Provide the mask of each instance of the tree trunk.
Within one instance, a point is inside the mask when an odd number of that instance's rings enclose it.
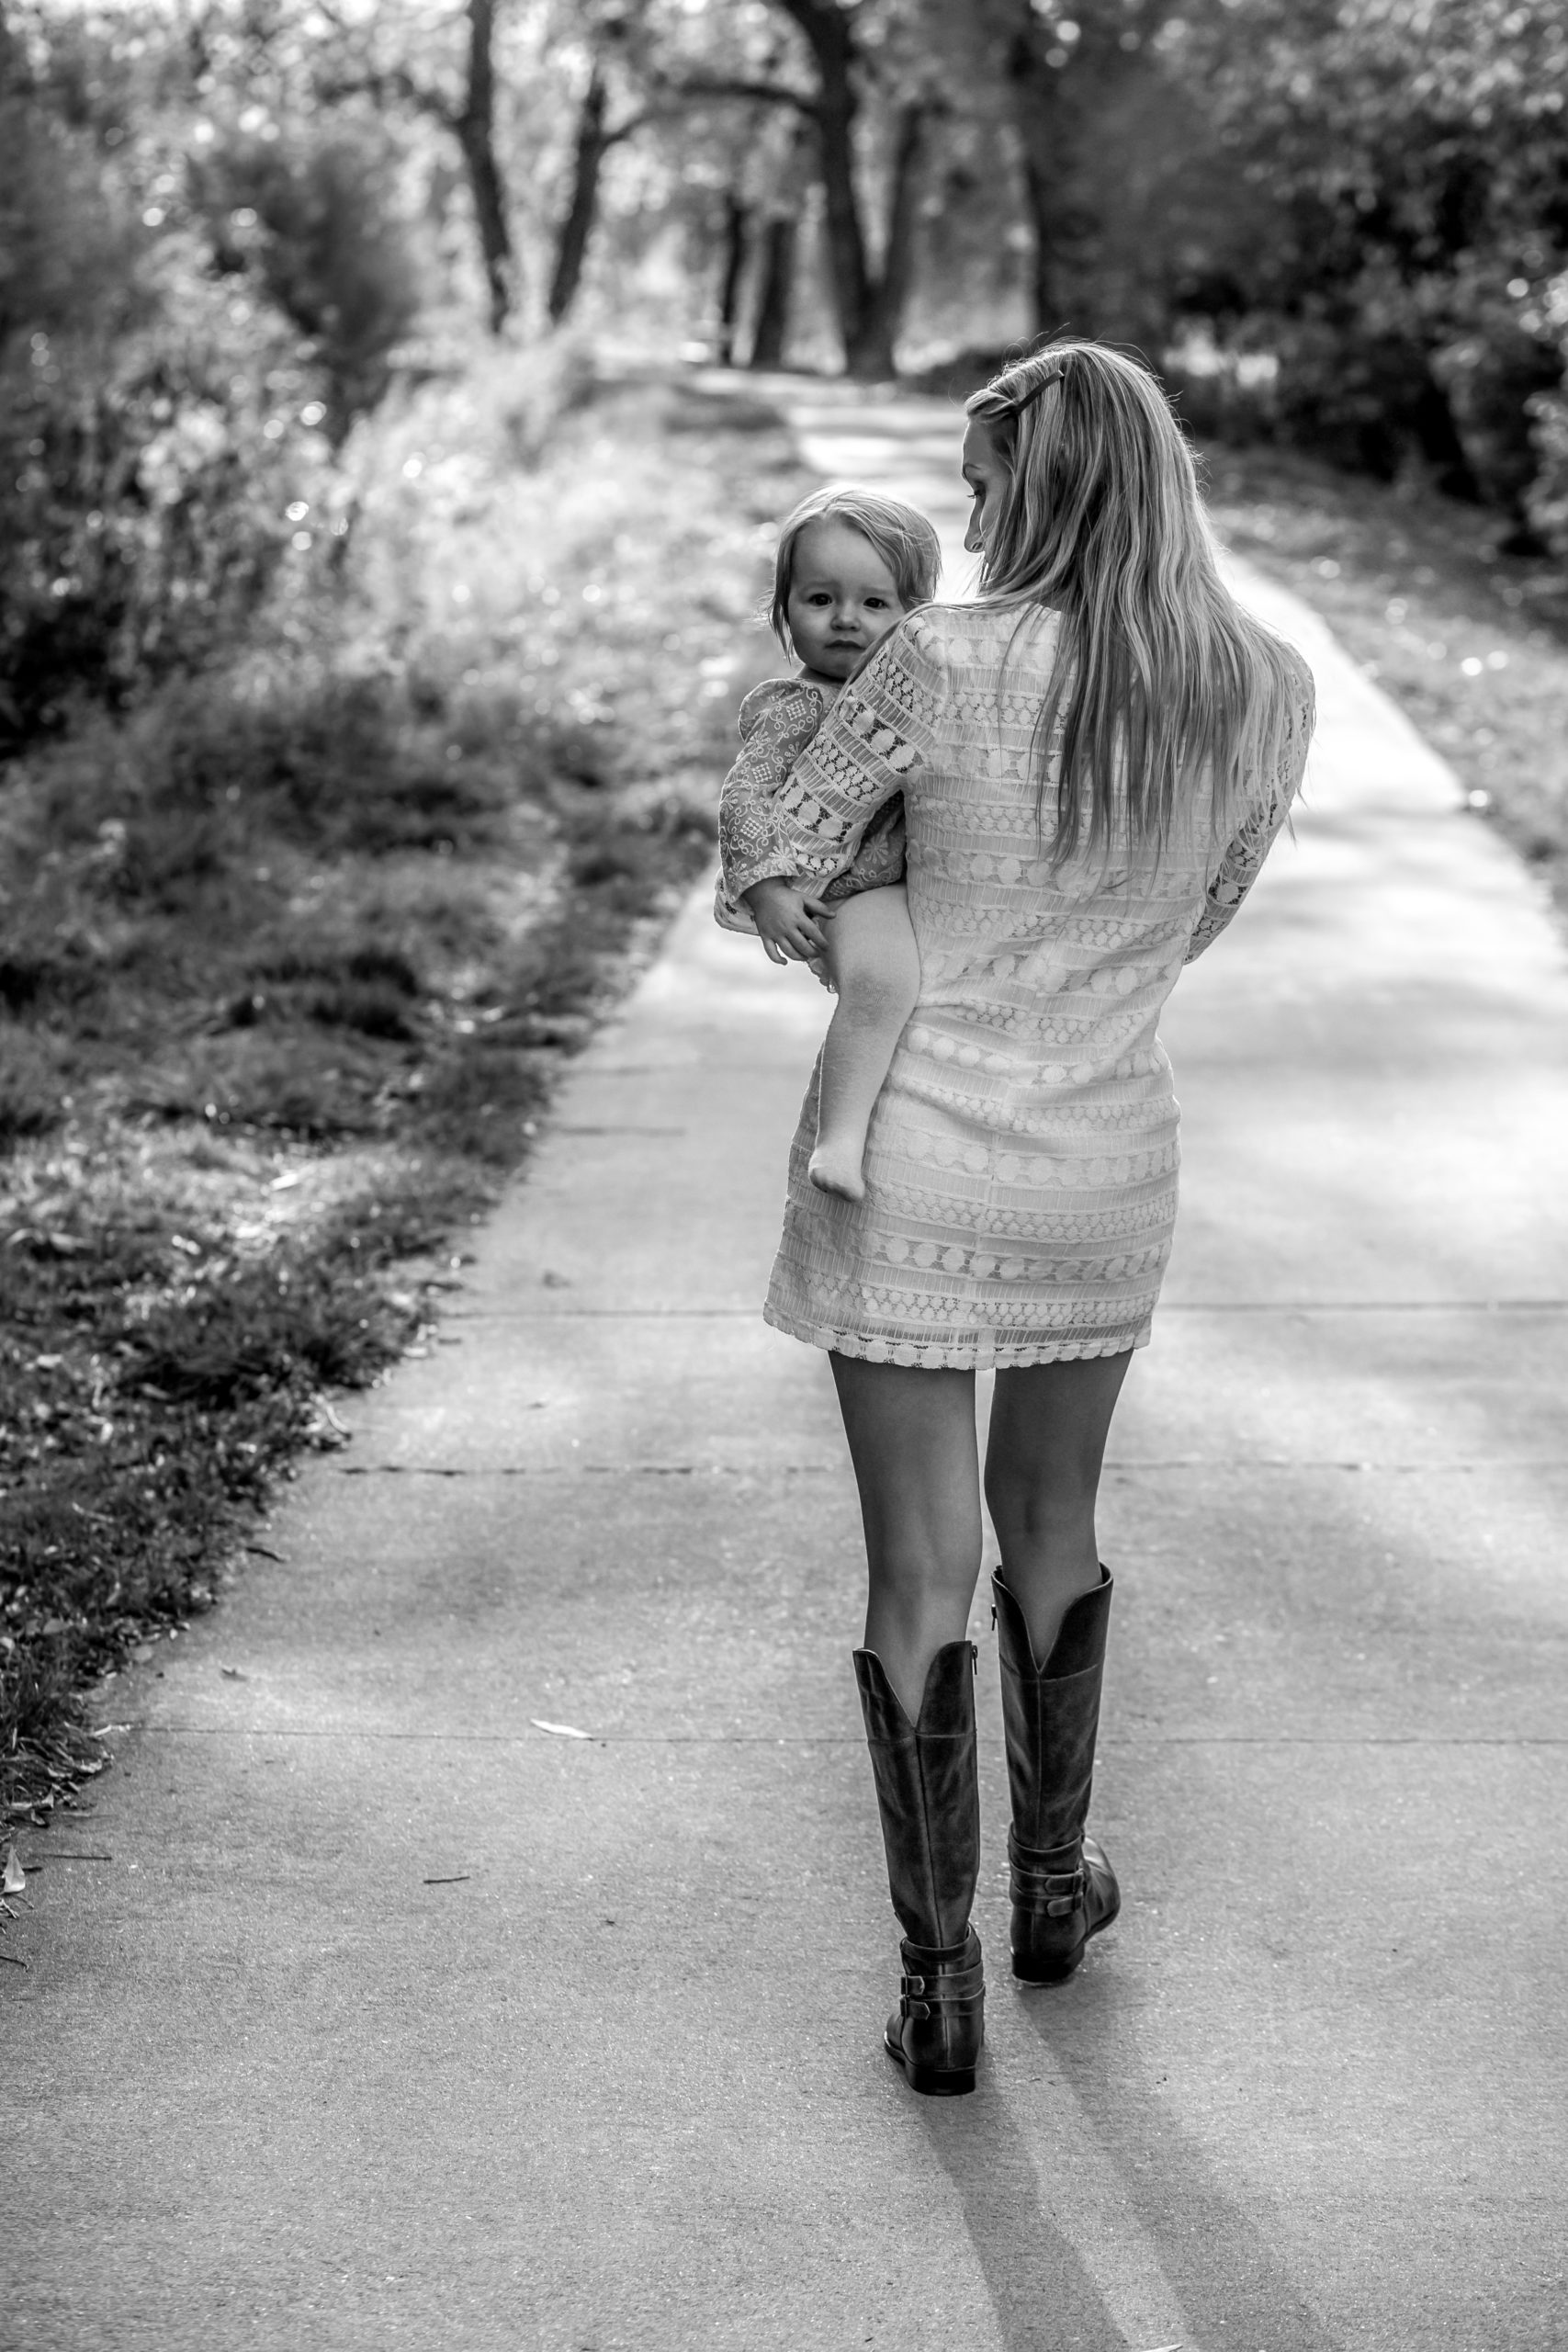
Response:
[[[1045,64],[1038,44],[1038,27],[1025,0],[1022,24],[1010,47],[1006,67],[1014,119],[1023,151],[1024,190],[1031,239],[1031,288],[1034,332],[1038,335],[1056,332],[1065,324],[1062,242],[1064,224],[1065,144],[1061,119],[1059,76]]]
[[[506,217],[505,194],[494,147],[494,103],[493,36],[496,0],[468,0],[469,40],[467,84],[463,109],[454,124],[468,175],[489,297],[491,332],[500,334],[512,308],[513,294],[513,249]]]
[[[722,251],[723,257],[718,311],[717,356],[719,366],[728,368],[735,364],[735,345],[740,289],[746,257],[750,212],[732,187],[726,194]]]
[[[891,351],[886,333],[866,319],[871,293],[865,243],[854,180],[854,126],[859,105],[852,74],[857,57],[851,23],[834,0],[780,0],[811,48],[818,77],[818,95],[812,111],[817,127],[835,311],[849,376],[871,380],[891,373]]]
[[[913,100],[900,108],[896,130],[883,260],[880,274],[868,287],[864,327],[865,347],[876,363],[876,374],[890,378],[895,372],[895,346],[912,277],[917,189],[927,109],[922,103]]]
[[[756,370],[781,367],[789,327],[798,237],[798,217],[792,213],[778,213],[767,220],[762,235],[759,300],[748,366]]]
[[[613,141],[604,126],[608,93],[600,70],[595,62],[580,112],[575,149],[571,198],[558,234],[555,265],[547,304],[551,324],[560,323],[577,294],[596,210],[603,158]]]

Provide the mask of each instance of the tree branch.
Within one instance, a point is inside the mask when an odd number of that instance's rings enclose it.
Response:
[[[373,69],[358,74],[317,83],[317,96],[327,105],[355,96],[370,96],[380,106],[390,95],[438,121],[446,130],[457,131],[460,119],[458,112],[439,92],[418,84],[405,69],[400,68],[385,73]]]
[[[699,78],[666,85],[671,97],[679,99],[726,98],[792,107],[810,120],[818,119],[818,108],[814,96],[784,85],[737,78]]]

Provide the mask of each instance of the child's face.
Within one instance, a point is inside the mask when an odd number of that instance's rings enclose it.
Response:
[[[841,516],[818,517],[804,527],[794,548],[791,585],[784,611],[796,654],[807,670],[834,680],[847,679],[863,655],[905,612],[892,571],[867,539]]]

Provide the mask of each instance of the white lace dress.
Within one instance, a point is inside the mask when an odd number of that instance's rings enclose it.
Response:
[[[1105,862],[1080,853],[1051,871],[1055,781],[1047,774],[1042,842],[1031,750],[1051,661],[1055,616],[1045,616],[1009,650],[1017,612],[983,605],[925,607],[894,629],[828,714],[724,877],[728,897],[772,874],[825,881],[846,871],[879,808],[903,793],[908,904],[921,959],[921,991],[870,1124],[864,1202],[853,1204],[814,1189],[806,1172],[818,1119],[815,1073],[791,1150],[788,1208],[765,1311],[769,1322],[806,1341],[852,1356],[926,1367],[988,1368],[1113,1354],[1145,1344],[1169,1251],[1177,1204],[1179,1113],[1157,1019],[1181,968],[1224,928],[1256,876],[1297,790],[1314,718],[1306,670],[1282,772],[1260,779],[1245,824],[1222,854],[1210,850],[1208,808],[1194,810],[1189,845]]]

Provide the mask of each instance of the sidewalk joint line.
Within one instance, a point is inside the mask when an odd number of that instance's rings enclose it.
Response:
[[[1168,1301],[1162,1303],[1161,1314],[1254,1315],[1317,1315],[1454,1313],[1499,1314],[1560,1313],[1568,1310],[1568,1298],[1519,1299],[1202,1301]],[[610,1319],[622,1321],[665,1319],[761,1319],[755,1306],[533,1306],[491,1307],[451,1314],[449,1321]]]
[[[848,1463],[613,1463],[587,1461],[536,1464],[491,1464],[452,1465],[392,1462],[333,1464],[337,1475],[351,1477],[402,1476],[449,1479],[478,1478],[552,1478],[582,1476],[706,1476],[758,1479],[771,1476],[838,1476],[848,1471]],[[1176,1470],[1221,1471],[1230,1473],[1313,1471],[1399,1475],[1463,1474],[1549,1470],[1568,1467],[1562,1456],[1391,1461],[1341,1457],[1239,1457],[1228,1456],[1107,1457],[1105,1470],[1122,1474]]]
[[[578,1740],[563,1741],[542,1733],[431,1731],[353,1727],[302,1728],[292,1726],[134,1724],[125,1728],[153,1736],[310,1741],[339,1739],[394,1744],[450,1744],[516,1747],[545,1745],[561,1754],[590,1746],[663,1747],[864,1747],[863,1733],[808,1735],[739,1735],[585,1732]],[[1100,1747],[1185,1747],[1351,1749],[1387,1747],[1473,1749],[1568,1749],[1568,1736],[1319,1735],[1175,1733],[1100,1735]],[[1000,1742],[983,1734],[983,1745],[1000,1753]]]
[[[532,1465],[504,1464],[446,1467],[438,1465],[392,1463],[335,1464],[337,1474],[344,1476],[401,1476],[458,1479],[469,1477],[552,1477],[593,1475],[633,1476],[838,1476],[837,1466],[825,1464],[772,1464],[756,1467],[740,1464],[590,1462]]]

